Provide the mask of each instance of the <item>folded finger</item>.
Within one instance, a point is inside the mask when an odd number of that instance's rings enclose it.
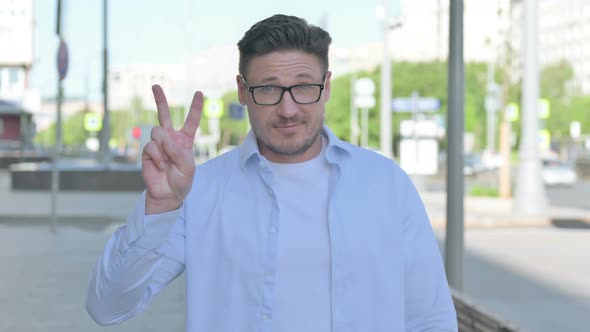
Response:
[[[194,157],[191,149],[183,149],[178,145],[173,143],[170,138],[166,137],[162,142],[163,153],[169,157],[169,158],[184,175],[190,175],[194,169]]]
[[[153,127],[150,134],[151,140],[156,146],[158,150],[162,151],[162,144],[163,140],[167,137],[166,131],[162,127],[158,126],[154,127]],[[164,153],[163,155],[163,159],[166,160],[168,159],[166,155]]]
[[[142,160],[152,160],[155,165],[161,169],[165,169],[166,163],[163,154],[154,141],[150,141],[143,149]]]

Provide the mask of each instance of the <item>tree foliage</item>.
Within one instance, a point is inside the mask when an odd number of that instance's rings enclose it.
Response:
[[[569,129],[571,122],[576,121],[581,123],[582,131],[586,133],[590,131],[590,96],[586,95],[582,95],[573,82],[575,72],[573,66],[568,62],[564,60],[542,67],[540,73],[540,98],[548,99],[550,103],[550,115],[548,119],[540,122],[540,127],[549,130],[553,141],[558,141],[569,137]],[[510,86],[509,101],[520,104],[522,96],[522,81],[519,81]],[[521,124],[517,122],[517,127]]]
[[[433,61],[435,62],[393,62],[392,67],[392,98],[409,97],[415,90],[420,96],[438,98],[442,104],[439,111],[430,114],[446,121],[447,101],[447,62]],[[380,70],[378,66],[374,71],[351,74],[337,77],[332,80],[332,92],[330,101],[327,106],[327,123],[334,131],[337,136],[346,140],[350,139],[351,85],[352,78],[368,77],[373,80],[377,87],[375,95],[378,102],[375,108],[369,110],[369,146],[379,146],[380,98]],[[468,63],[465,70],[465,130],[473,133],[478,137],[483,139],[485,132],[485,112],[484,108],[486,80],[486,65],[481,63]],[[399,139],[399,127],[402,120],[411,118],[411,114],[407,112],[403,113],[394,112],[392,116],[392,124],[395,146]]]

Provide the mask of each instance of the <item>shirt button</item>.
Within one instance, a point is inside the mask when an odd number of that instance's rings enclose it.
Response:
[[[276,230],[274,226],[271,226],[269,230],[270,233],[276,233]]]
[[[271,316],[267,314],[262,313],[261,315],[261,319],[264,320],[270,320],[271,318]]]
[[[273,276],[273,272],[267,271],[265,274],[266,277],[272,277]]]

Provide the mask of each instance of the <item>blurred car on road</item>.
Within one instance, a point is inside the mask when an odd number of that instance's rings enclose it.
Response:
[[[578,180],[576,172],[573,166],[558,160],[550,160],[546,159],[542,161],[542,175],[543,181],[546,186],[565,186],[570,187],[574,185]]]
[[[474,153],[465,153],[464,156],[464,175],[469,176],[474,176],[483,171],[486,170],[485,166],[482,161],[481,155]]]

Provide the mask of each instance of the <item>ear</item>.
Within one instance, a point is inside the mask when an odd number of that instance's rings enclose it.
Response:
[[[244,83],[242,76],[238,74],[237,76],[236,74],[236,79],[238,94],[239,103],[242,105],[246,105],[247,103],[247,99],[248,91]]]
[[[327,71],[326,73],[324,85],[324,102],[326,102],[329,100],[331,92],[331,71]]]

